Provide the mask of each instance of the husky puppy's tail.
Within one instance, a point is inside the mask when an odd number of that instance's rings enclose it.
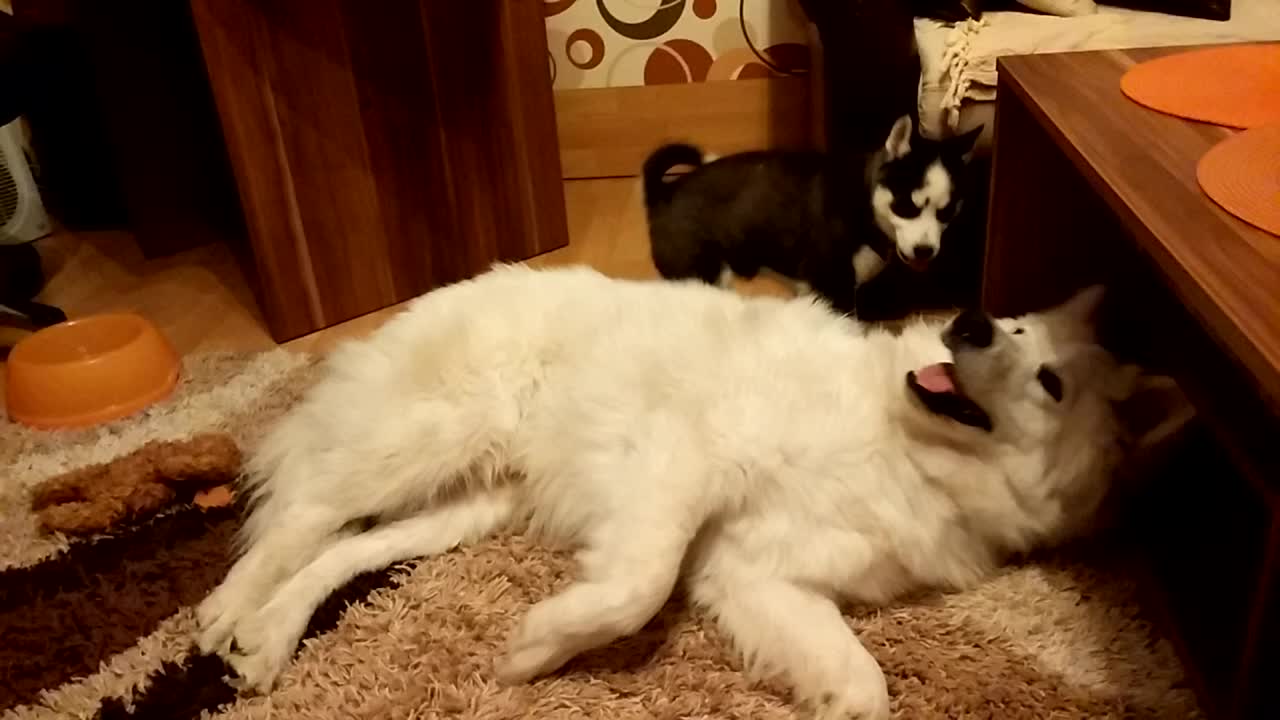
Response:
[[[698,148],[687,144],[668,144],[657,149],[647,158],[643,166],[644,192],[646,209],[652,210],[667,204],[670,200],[674,189],[675,182],[668,183],[663,178],[673,168],[680,165],[699,167],[705,163],[704,153]]]

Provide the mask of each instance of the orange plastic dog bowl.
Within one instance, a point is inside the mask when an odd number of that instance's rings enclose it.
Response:
[[[179,356],[153,323],[136,314],[114,313],[87,317],[47,327],[21,340],[11,349],[6,366],[6,398],[9,417],[16,422],[43,429],[84,427],[128,416],[170,395],[179,377]]]

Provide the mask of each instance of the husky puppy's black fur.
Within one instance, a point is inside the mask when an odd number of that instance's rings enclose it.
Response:
[[[700,149],[686,144],[670,144],[655,151],[643,165],[644,186],[653,260],[660,274],[667,279],[697,278],[727,287],[734,275],[748,279],[768,270],[790,280],[797,292],[815,291],[841,312],[854,313],[857,286],[876,276],[895,255],[920,270],[940,251],[941,232],[959,207],[958,181],[951,181],[978,133],[938,142],[919,137],[909,116],[896,122],[883,148],[868,155],[862,163],[838,161],[835,156],[814,151],[769,150],[741,153],[706,162]],[[689,174],[667,181],[666,173],[681,165],[694,166]]]
[[[689,145],[674,144],[658,149],[644,165],[645,193],[653,260],[662,276],[669,279],[699,278],[708,283],[727,285],[734,275],[749,279],[768,269],[791,280],[801,292],[806,284],[844,312],[854,311],[853,283],[848,282],[856,246],[849,226],[866,225],[838,206],[849,193],[839,191],[847,182],[830,167],[827,156],[817,152],[768,151],[740,153],[704,164],[702,151]],[[679,164],[696,166],[692,173],[667,183],[663,176]]]

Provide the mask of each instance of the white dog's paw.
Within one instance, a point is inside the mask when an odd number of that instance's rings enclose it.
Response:
[[[510,685],[525,683],[555,670],[565,663],[574,653],[561,643],[545,621],[545,605],[533,609],[523,620],[513,636],[509,639],[506,653],[496,666],[495,671],[500,682]]]
[[[891,713],[890,699],[882,677],[878,683],[854,683],[839,693],[830,693],[821,698],[815,715],[818,720],[889,720]]]
[[[236,685],[242,689],[251,689],[266,695],[274,686],[275,681],[288,664],[296,648],[303,630],[293,618],[289,617],[287,610],[269,604],[258,612],[246,618],[235,627],[232,646],[228,652],[221,653],[224,659],[236,672],[239,677]]]
[[[509,685],[526,683],[558,667],[562,663],[556,662],[557,654],[554,648],[536,644],[510,648],[504,657],[497,664],[495,670],[499,682]]]
[[[212,592],[197,608],[196,613],[198,626],[197,645],[202,654],[226,654],[229,649],[235,627],[242,613],[222,586]]]
[[[227,664],[232,667],[237,676],[228,682],[239,691],[250,691],[265,695],[271,691],[289,656],[275,657],[263,652],[255,654],[232,654],[226,658]]]
[[[891,714],[888,698],[884,697],[882,703],[879,698],[871,701],[861,700],[856,702],[838,701],[822,707],[816,714],[817,720],[890,720]]]

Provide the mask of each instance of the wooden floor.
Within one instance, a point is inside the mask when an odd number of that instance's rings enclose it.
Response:
[[[214,244],[160,260],[144,260],[128,233],[62,233],[38,242],[50,280],[39,299],[64,309],[71,317],[112,310],[132,310],[146,315],[163,330],[180,353],[223,350],[252,351],[275,347],[264,325],[247,282],[228,249]],[[585,263],[613,276],[628,278],[657,277],[650,260],[639,182],[635,177],[569,181],[565,183],[570,239],[569,246],[534,259],[531,264],[542,266]],[[323,353],[342,340],[366,335],[400,310],[398,305],[286,343],[285,347],[299,351]],[[783,292],[780,287],[762,279],[743,288],[748,292]]]

